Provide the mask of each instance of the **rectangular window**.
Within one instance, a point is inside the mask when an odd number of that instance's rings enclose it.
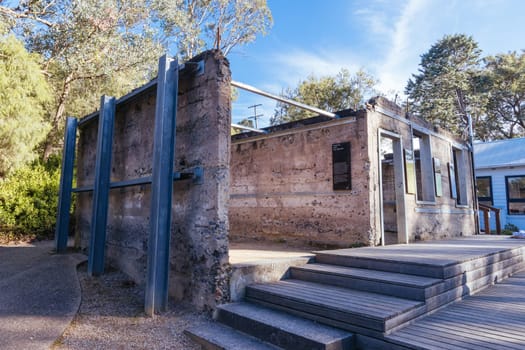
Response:
[[[417,192],[417,199],[420,201],[435,202],[434,176],[430,142],[430,136],[415,131],[412,136],[412,142],[414,154]]]
[[[493,205],[493,196],[491,178],[490,176],[484,176],[482,177],[477,177],[476,179],[477,185],[477,189],[478,203],[483,204],[491,206]]]
[[[525,175],[520,176],[506,176],[506,185],[507,195],[508,213],[510,215],[525,215]]]
[[[453,148],[453,162],[450,167],[451,179],[451,193],[453,198],[455,198],[458,205],[468,205],[467,196],[467,170],[466,151],[459,149]],[[452,181],[453,178],[456,181]]]

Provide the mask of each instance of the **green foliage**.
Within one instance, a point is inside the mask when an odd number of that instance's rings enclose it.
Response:
[[[342,69],[337,75],[318,78],[313,75],[309,76],[306,80],[300,82],[295,89],[288,89],[281,94],[283,97],[332,112],[352,108],[356,109],[364,104],[365,99],[377,93],[374,87],[377,83],[376,79],[361,69],[353,75],[347,69]],[[315,116],[315,113],[304,110],[284,103],[278,102],[274,116],[271,118],[270,123],[274,125]]]
[[[44,66],[54,91],[54,105],[48,117],[52,127],[45,144],[44,157],[47,158],[61,139],[63,124],[66,115],[74,115],[81,116],[96,109],[99,105],[100,95],[114,93],[119,96],[150,79],[153,73],[150,68],[161,54],[162,48],[156,37],[156,31],[152,28],[148,17],[149,9],[147,3],[137,0],[118,1],[114,0],[84,0],[76,1],[50,2],[39,18],[45,21],[45,25],[27,19],[18,26],[22,27],[25,23],[25,39],[31,50],[41,53],[47,59]],[[47,1],[35,1],[31,6],[38,4],[43,5]]]
[[[0,235],[6,235],[14,233],[33,234],[43,237],[50,237],[54,232],[57,212],[60,171],[59,158],[52,158],[46,163],[34,162],[15,171],[5,179],[0,182]]]
[[[494,139],[520,137],[525,137],[525,53],[518,54],[514,52],[484,58],[485,66],[484,75],[487,86],[488,96],[488,100],[485,120],[487,132],[486,139]]]
[[[254,41],[256,33],[264,33],[272,24],[271,14],[264,0],[81,0],[56,1],[46,0],[4,2],[0,1],[0,30],[10,29],[23,39],[30,51],[40,53],[45,59],[43,66],[53,90],[54,98],[47,117],[52,127],[43,146],[45,159],[58,147],[66,115],[82,116],[97,109],[102,93],[119,97],[149,80],[156,74],[157,59],[163,52],[175,49],[181,58],[191,57],[204,48],[220,47],[226,55],[234,46]]]
[[[519,228],[515,225],[511,223],[507,223],[504,228],[506,230],[508,230],[514,232],[519,232]]]
[[[206,48],[220,48],[226,56],[235,46],[254,41],[257,33],[265,34],[267,29],[271,27],[273,22],[271,14],[265,0],[153,0],[153,8],[165,35],[177,44],[178,51],[182,58],[192,57],[200,51]]]
[[[481,52],[473,38],[462,34],[455,35],[447,35],[431,47],[429,51],[421,56],[419,74],[414,74],[407,84],[405,92],[409,96],[411,111],[439,126],[456,134],[465,136],[466,123],[464,119],[467,112],[477,115],[483,104],[480,92],[480,58]]]
[[[44,121],[45,111],[45,104],[49,102],[51,97],[49,87],[40,68],[40,56],[28,53],[23,44],[12,35],[0,35],[0,178],[4,177],[18,167],[31,160],[35,157],[34,147],[44,139],[46,133],[49,129],[49,125]]]

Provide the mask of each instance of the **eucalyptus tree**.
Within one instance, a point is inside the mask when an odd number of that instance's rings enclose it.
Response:
[[[332,112],[351,108],[356,109],[363,105],[368,98],[378,94],[375,88],[377,81],[374,77],[362,70],[357,71],[355,74],[351,74],[347,69],[342,69],[336,75],[319,77],[311,75],[299,83],[297,87],[293,89],[289,88],[282,92],[280,96]],[[315,113],[307,111],[278,101],[274,115],[269,122],[274,125],[315,116]]]
[[[178,52],[182,58],[188,58],[193,56],[204,49],[216,48],[221,50],[225,56],[236,46],[254,41],[257,34],[265,34],[273,23],[271,12],[267,5],[266,0],[153,0],[153,6],[156,17],[170,46],[170,41],[174,41]]]
[[[11,30],[23,39],[30,51],[40,53],[44,59],[43,69],[53,89],[54,105],[49,111],[47,118],[52,126],[43,147],[44,158],[48,157],[60,141],[61,128],[66,115],[82,115],[97,108],[100,94],[112,94],[118,97],[152,78],[156,73],[156,60],[164,52],[171,50],[179,52],[182,58],[189,58],[204,48],[219,47],[226,55],[234,46],[254,40],[256,33],[264,33],[271,24],[271,14],[264,0],[122,0],[34,0],[0,1],[0,21],[11,26]]]

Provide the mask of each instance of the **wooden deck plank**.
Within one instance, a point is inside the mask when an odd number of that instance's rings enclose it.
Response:
[[[440,339],[436,340],[432,337],[428,337],[421,333],[413,334],[409,332],[396,332],[394,336],[389,336],[389,339],[400,342],[405,344],[409,344],[411,348],[415,347],[419,349],[430,350],[470,350],[479,350],[471,347],[464,347],[445,343]]]
[[[421,342],[424,342],[429,339],[437,341],[441,343],[444,348],[449,348],[454,349],[461,348],[459,349],[479,350],[480,348],[479,344],[473,344],[468,341],[464,338],[459,338],[449,333],[433,329],[422,327],[420,327],[416,330],[407,330],[403,333],[409,334],[415,337],[418,337],[425,340]],[[500,350],[490,346],[485,348],[488,350]]]
[[[484,329],[469,325],[464,325],[456,323],[432,323],[426,325],[422,323],[421,327],[433,326],[449,334],[459,334],[464,337],[469,338],[477,339],[481,338],[485,341],[495,341],[497,344],[504,343],[508,344],[508,348],[514,348],[523,349],[523,337],[521,337],[517,334],[510,334],[506,332],[499,332],[496,330]]]
[[[316,271],[355,277],[370,280],[388,281],[394,283],[406,286],[410,286],[422,288],[428,287],[443,281],[440,279],[411,275],[390,272],[357,268],[339,266],[324,264],[308,264],[304,266],[298,267],[296,269],[307,270],[312,270]]]
[[[386,315],[422,304],[421,302],[414,301],[388,296],[347,289],[340,287],[328,286],[310,282],[290,280],[286,280],[278,282],[260,285],[249,286],[255,288],[278,292],[280,291],[290,293],[302,298],[312,298],[313,301],[324,303],[335,303],[334,305],[347,309],[355,307],[361,307],[368,310],[369,309],[383,310]]]
[[[320,285],[308,282],[298,282],[287,280],[273,283],[258,285],[253,285],[248,288],[248,295],[252,290],[257,290],[266,292],[305,302],[306,303],[325,306],[331,309],[356,313],[363,313],[379,319],[384,319],[392,317],[406,310],[422,304],[421,302],[416,302],[393,297],[345,289],[343,288]]]
[[[525,270],[519,272],[503,282],[487,288],[478,294],[468,297],[464,300],[443,309],[391,334],[385,338],[404,343],[408,346],[424,349],[433,349],[436,344],[432,342],[440,339],[453,349],[502,349],[525,350]]]
[[[459,319],[465,322],[470,322],[481,327],[486,326],[491,327],[495,324],[505,326],[510,324],[514,324],[514,329],[521,330],[525,330],[525,325],[523,321],[525,314],[521,312],[515,314],[509,310],[503,310],[493,314],[489,309],[482,308],[478,309],[474,306],[467,308],[462,305],[453,305],[448,309],[443,310],[439,313],[432,316],[439,317],[448,317],[451,319]]]
[[[510,349],[523,349],[523,338],[520,339],[515,337],[511,337],[508,333],[502,333],[498,334],[497,331],[486,329],[481,329],[474,326],[470,327],[471,326],[457,322],[441,322],[437,319],[434,319],[433,322],[426,322],[428,323],[421,322],[418,329],[431,329],[435,332],[437,332],[445,337],[451,337],[449,336],[459,337],[464,339],[467,338],[476,340],[481,338],[486,343],[495,342],[496,346],[501,346],[501,344],[506,344],[506,347]]]
[[[467,309],[463,310],[463,308],[455,308],[451,310],[443,310],[449,313],[442,312],[443,315],[459,316],[463,316],[466,320],[470,320],[475,323],[477,321],[480,327],[485,325],[488,327],[493,327],[496,325],[505,327],[513,324],[513,329],[525,332],[525,325],[520,323],[523,319],[524,315],[516,316],[511,316],[507,313],[496,315],[491,314],[490,311],[487,311]],[[500,316],[504,316],[503,318]]]

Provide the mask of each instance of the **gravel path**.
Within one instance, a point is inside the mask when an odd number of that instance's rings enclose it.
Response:
[[[182,333],[187,327],[200,324],[209,320],[203,315],[197,314],[187,307],[173,304],[169,306],[169,311],[153,318],[148,317],[143,313],[144,293],[143,289],[133,283],[123,273],[113,270],[106,272],[103,276],[96,278],[87,277],[86,263],[78,268],[78,274],[82,289],[82,300],[79,312],[71,324],[61,337],[55,343],[52,349],[56,350],[69,349],[79,350],[114,349],[120,350],[135,349],[181,349],[188,350],[200,348]]]

